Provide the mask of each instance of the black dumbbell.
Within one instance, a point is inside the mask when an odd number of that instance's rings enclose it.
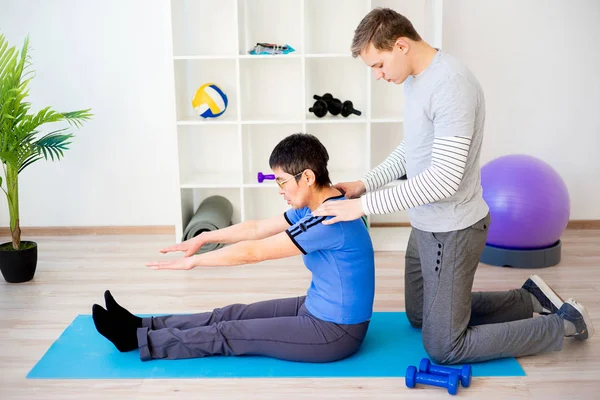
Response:
[[[453,372],[456,372],[458,375],[461,383],[464,388],[469,387],[471,382],[472,373],[472,369],[470,365],[464,365],[461,369],[455,368],[436,365],[431,364],[430,360],[426,358],[423,358],[420,363],[419,368],[419,372],[430,374],[443,375],[448,375]]]
[[[323,96],[313,95],[313,99],[318,100],[322,100],[326,102],[333,100],[335,99],[333,97],[331,93],[325,93]]]
[[[340,114],[344,117],[348,117],[350,114],[361,115],[361,111],[354,109],[352,102],[348,100],[343,102],[343,103],[339,100],[334,98],[327,101],[328,110],[332,115],[336,115]]]
[[[417,372],[417,368],[414,366],[409,366],[407,369],[405,379],[406,386],[413,389],[417,383],[447,388],[448,393],[452,395],[456,395],[459,385],[458,381],[459,381],[458,373],[454,371],[447,375],[436,375]]]
[[[347,117],[351,114],[354,114],[360,116],[362,112],[353,108],[353,104],[351,101],[347,100],[348,101],[344,101],[341,107],[341,114],[343,117]]]
[[[329,93],[326,93],[322,96],[314,95],[313,98],[317,100],[321,100],[326,102],[328,109],[328,110],[332,115],[336,115],[340,114],[342,107],[342,103],[339,99],[335,98]]]
[[[313,105],[308,111],[313,112],[316,116],[320,118],[326,115],[326,114],[328,110],[328,106],[326,102],[322,100],[317,100]]]

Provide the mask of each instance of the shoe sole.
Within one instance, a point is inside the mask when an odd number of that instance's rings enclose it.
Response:
[[[579,303],[575,299],[569,298],[566,302],[575,308],[583,317],[585,325],[586,323],[587,337],[584,339],[579,340],[584,340],[588,339],[594,335],[595,331],[594,327],[585,307]],[[577,336],[574,337],[577,338]]]
[[[559,309],[565,301],[565,300],[560,297],[547,283],[545,283],[541,277],[535,274],[530,276],[530,278],[538,287],[556,308]]]

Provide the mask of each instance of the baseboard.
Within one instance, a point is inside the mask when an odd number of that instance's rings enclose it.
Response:
[[[175,234],[175,226],[89,226],[87,227],[21,227],[22,237],[29,236],[61,236],[84,235],[133,235],[156,234]],[[0,236],[6,236],[10,238],[10,229],[7,227],[0,227]]]
[[[399,222],[385,223],[379,222],[377,223],[372,223],[371,222],[370,227],[377,228],[392,228],[407,227],[411,227],[410,223],[408,222]]]
[[[21,227],[22,236],[58,236],[81,235],[133,235],[156,234],[162,234],[175,235],[175,226],[88,226],[86,227]],[[570,220],[566,229],[600,229],[600,220]],[[409,222],[380,223],[371,223],[371,228],[410,228]],[[7,227],[0,227],[0,236],[5,237],[10,237],[10,229]]]
[[[570,220],[567,226],[567,229],[600,229],[600,220]]]

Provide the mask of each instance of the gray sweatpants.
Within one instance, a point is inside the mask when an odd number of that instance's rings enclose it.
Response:
[[[248,304],[234,304],[205,313],[149,317],[142,320],[143,327],[136,330],[141,360],[193,358],[220,355],[228,356],[257,355],[287,360],[306,362],[329,362],[345,358],[356,352],[362,344],[370,321],[351,325],[338,324],[321,320],[310,314],[304,305],[305,296],[272,300]]]
[[[422,328],[423,344],[428,354],[435,362],[448,364],[474,362],[512,356],[520,356],[561,349],[564,335],[564,323],[557,314],[533,318],[532,296],[524,289],[517,289],[504,292],[472,292],[474,276],[486,241],[490,218],[490,214],[467,229],[441,233],[432,233],[413,228],[410,236],[406,254],[405,287],[405,299],[407,316],[412,326]]]

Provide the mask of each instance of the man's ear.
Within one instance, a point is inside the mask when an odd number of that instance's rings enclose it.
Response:
[[[401,37],[400,37],[396,39],[395,46],[396,47],[402,52],[405,54],[408,52],[409,48],[409,43],[405,38]]]

